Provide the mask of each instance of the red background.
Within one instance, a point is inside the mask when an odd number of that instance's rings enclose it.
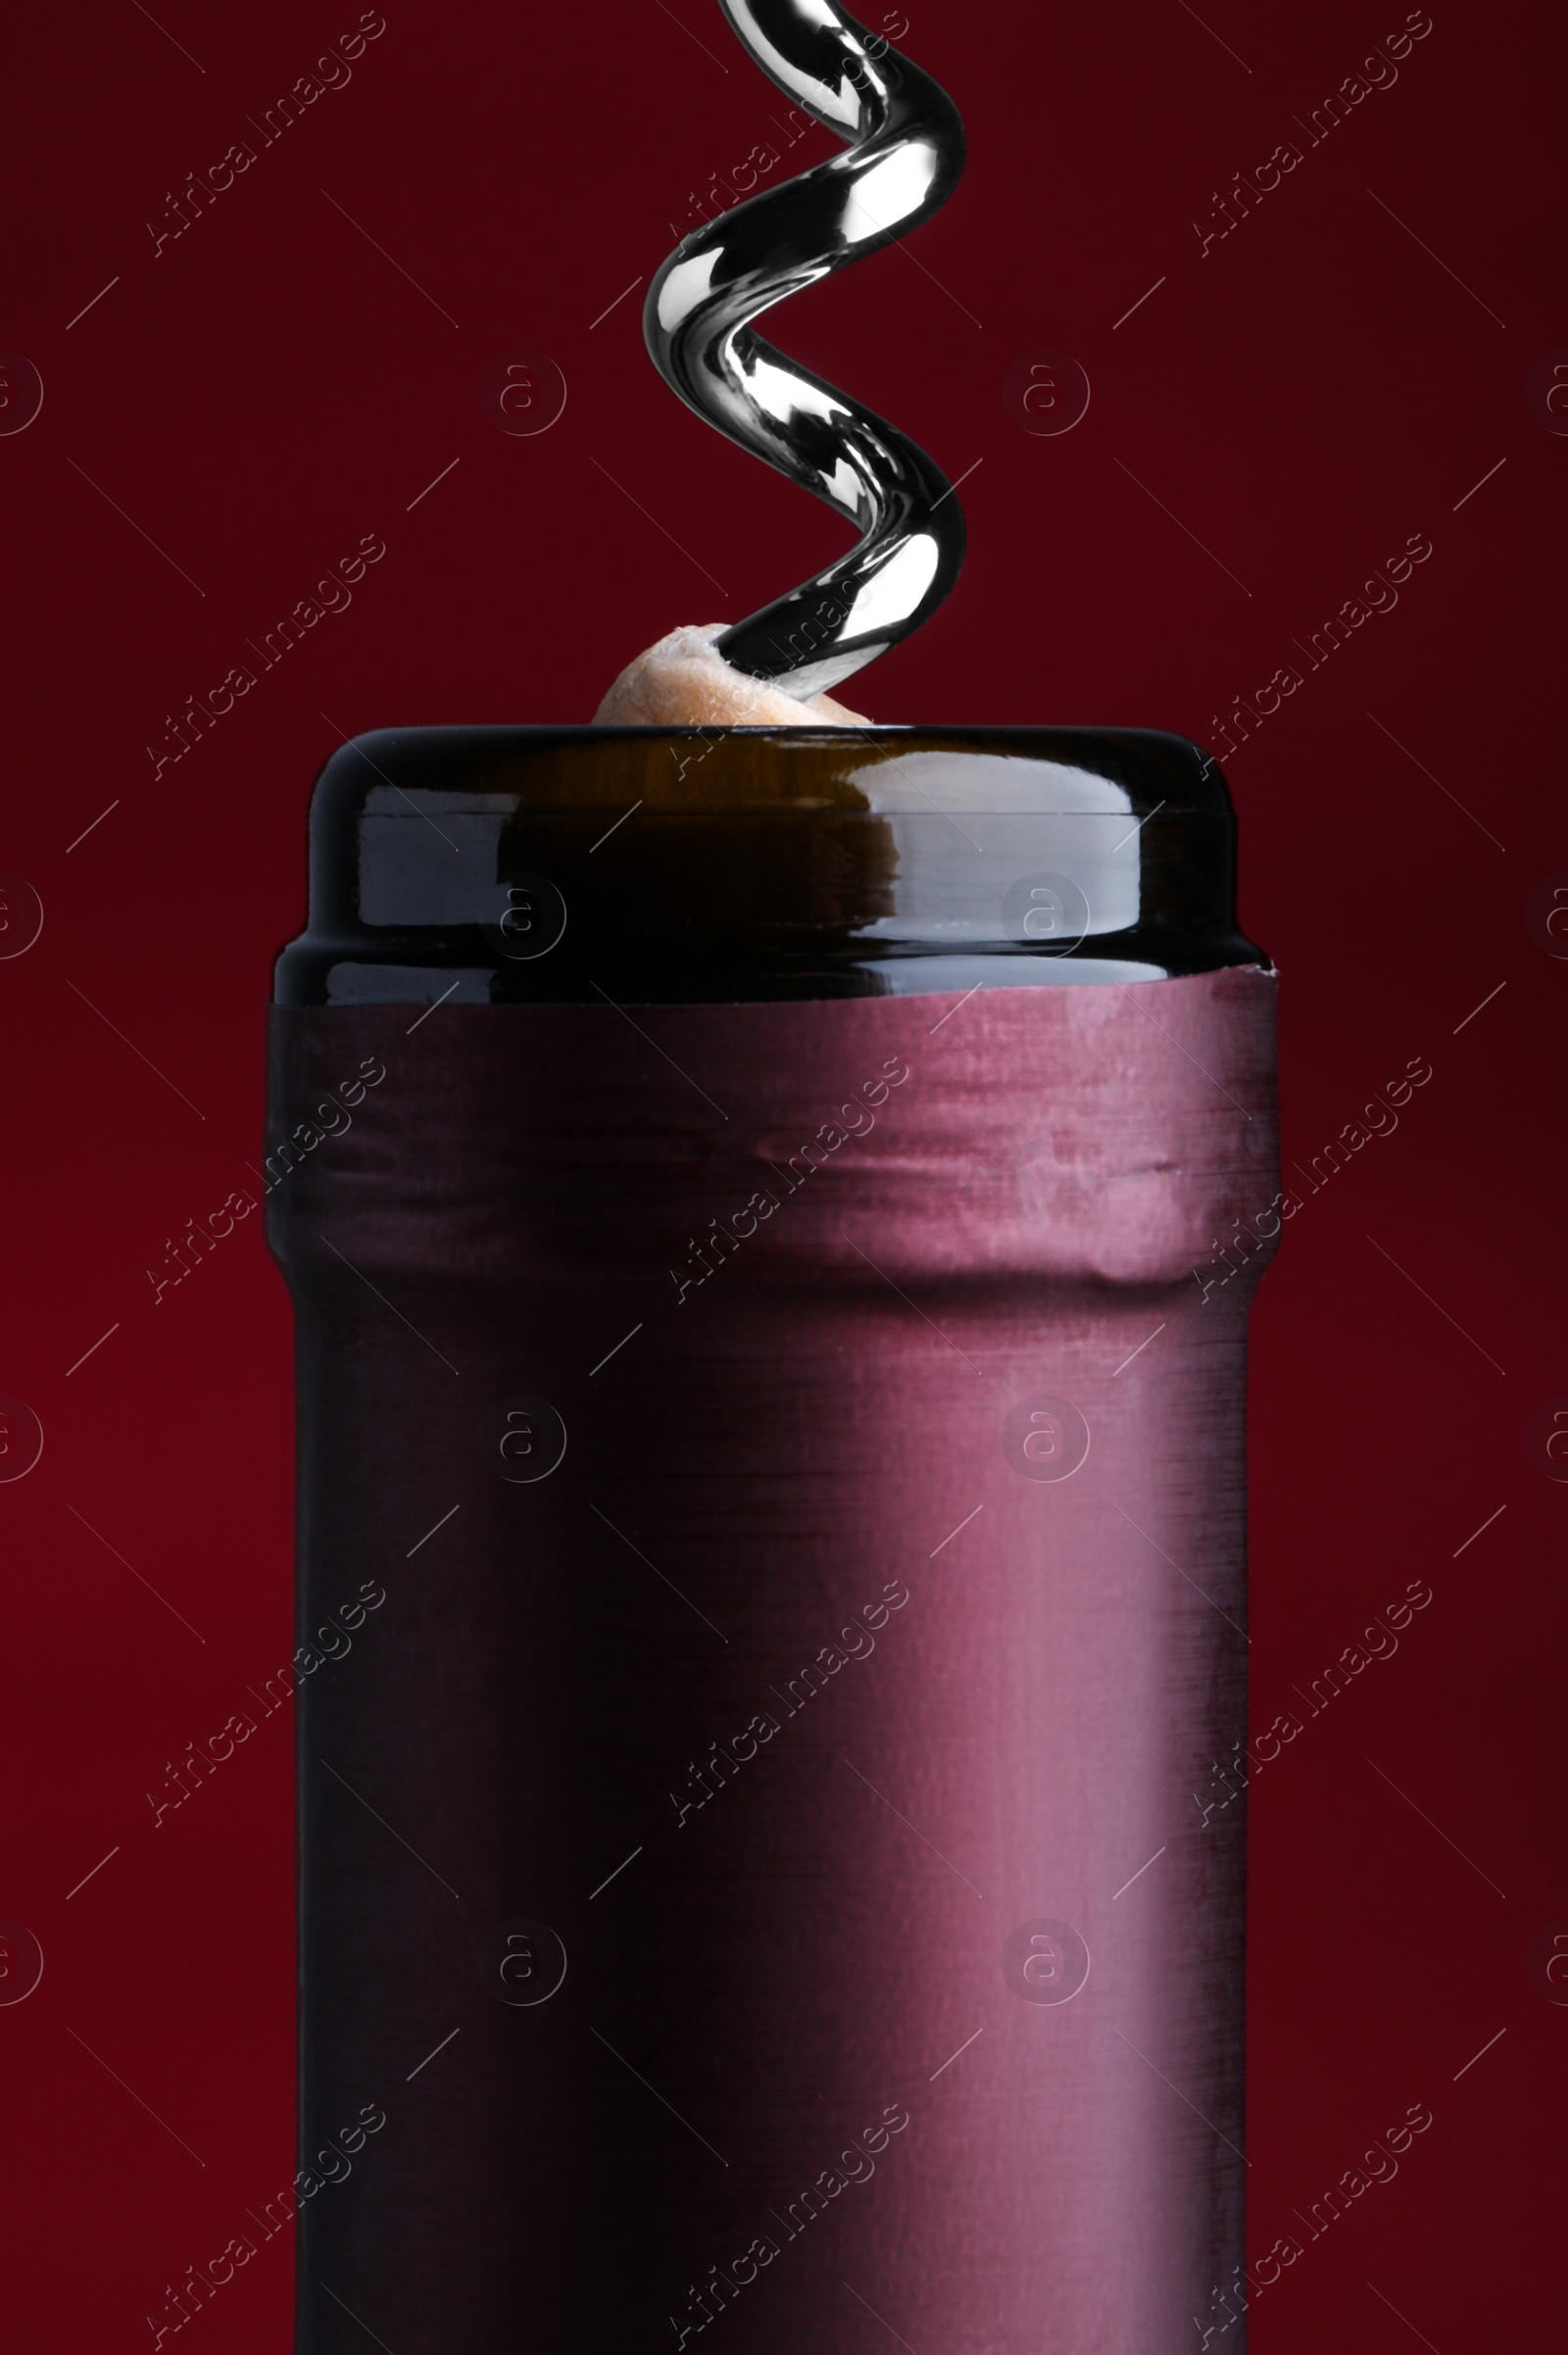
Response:
[[[147,2314],[292,2176],[291,1759],[283,1711],[157,1831],[144,1793],[290,1653],[290,1316],[254,1218],[156,1307],[146,1269],[258,1159],[269,960],[302,919],[307,791],[338,734],[395,721],[584,720],[619,664],[676,621],[738,618],[845,544],[832,518],[697,423],[643,357],[636,293],[589,325],[670,247],[692,191],[741,160],[784,108],[705,0],[584,11],[400,7],[338,88],[266,149],[247,127],[356,16],[283,0],[260,14],[161,7],[35,12],[9,35],[5,344],[42,373],[42,414],[0,448],[10,540],[3,865],[42,896],[42,936],[1,970],[10,1115],[2,1390],[42,1418],[43,1458],[0,1498],[8,1560],[3,1914],[42,1941],[43,1982],[0,2022],[9,2093],[5,2342],[19,2349],[148,2346]],[[1567,1912],[1558,1805],[1561,1487],[1528,1453],[1529,1418],[1567,1386],[1551,1112],[1565,968],[1526,925],[1531,890],[1567,862],[1549,698],[1567,445],[1528,406],[1525,377],[1568,333],[1542,253],[1564,58],[1548,13],[1444,4],[1397,73],[1315,147],[1295,127],[1404,14],[1341,0],[1287,16],[1244,0],[1095,11],[912,1],[905,47],[954,93],[970,130],[968,175],[937,221],[781,314],[777,339],[900,421],[965,484],[969,568],[939,619],[855,686],[878,718],[1155,724],[1201,737],[1416,532],[1433,556],[1226,763],[1244,822],[1243,922],[1280,964],[1286,1163],[1307,1160],[1417,1055],[1433,1079],[1294,1219],[1254,1313],[1254,1723],[1263,1727],[1416,1578],[1434,1599],[1253,1789],[1250,2193],[1254,2249],[1295,2231],[1304,2254],[1255,2304],[1258,2355],[1525,2343],[1548,2314],[1549,2085],[1568,2023],[1526,1970],[1528,1941]],[[146,746],[368,532],[388,544],[353,597],[156,779]],[[290,2249],[272,2239],[191,2330],[236,2355],[288,2343]],[[480,373],[518,348],[554,357],[570,398],[548,434],[506,436],[480,410]],[[1070,434],[1031,435],[1003,399],[1011,364],[1043,348],[1075,356],[1094,397]],[[1435,2114],[1399,2169],[1315,2240],[1295,2219],[1414,2102]],[[165,194],[245,137],[258,161],[155,259]],[[1201,257],[1215,193],[1292,139],[1302,163]]]

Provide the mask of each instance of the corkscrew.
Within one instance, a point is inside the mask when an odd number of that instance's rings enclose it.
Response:
[[[898,429],[760,338],[750,321],[789,296],[890,243],[927,219],[949,197],[962,171],[965,135],[956,109],[935,82],[828,0],[719,0],[727,19],[752,57],[794,103],[850,143],[846,151],[745,202],[683,240],[656,274],[643,315],[647,347],[665,381],[701,417],[852,520],[862,535],[857,547],[815,576],[722,633],[715,650],[732,667],[775,683],[802,700],[835,687],[917,628],[950,594],[962,564],[965,537],[961,509],[936,464]]]

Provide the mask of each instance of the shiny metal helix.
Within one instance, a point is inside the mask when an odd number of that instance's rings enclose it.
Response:
[[[671,387],[707,421],[848,517],[863,535],[856,548],[806,583],[725,631],[715,649],[730,665],[804,699],[827,691],[890,649],[930,615],[955,586],[966,544],[962,514],[941,469],[896,428],[762,340],[749,324],[763,311],[916,227],[945,202],[962,172],[963,123],[942,88],[828,0],[719,0],[749,53],[795,104],[851,143],[847,151],[745,202],[683,240],[656,276],[645,305],[644,331],[653,361]]]

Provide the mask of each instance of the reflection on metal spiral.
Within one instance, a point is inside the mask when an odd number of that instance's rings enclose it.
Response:
[[[732,666],[806,698],[828,690],[881,655],[928,617],[955,585],[965,548],[962,514],[938,466],[897,429],[763,341],[749,323],[771,306],[909,231],[945,202],[963,169],[964,141],[960,117],[937,84],[827,0],[719,0],[750,54],[796,105],[851,143],[846,152],[743,204],[683,241],[655,277],[645,311],[645,335],[655,363],[670,385],[701,417],[851,519],[862,535],[858,547],[810,580],[723,633],[715,649]]]

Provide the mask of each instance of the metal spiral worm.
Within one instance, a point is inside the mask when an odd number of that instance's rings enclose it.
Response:
[[[947,479],[930,459],[899,430],[760,338],[749,323],[772,306],[909,231],[946,202],[965,160],[962,123],[943,89],[828,0],[719,0],[725,15],[752,57],[796,105],[851,143],[847,151],[743,203],[682,241],[655,277],[644,311],[645,339],[660,373],[698,415],[850,519],[863,536],[850,554],[719,636],[715,651],[733,666],[804,699],[827,691],[881,655],[924,621],[955,586],[964,554],[964,520]]]

